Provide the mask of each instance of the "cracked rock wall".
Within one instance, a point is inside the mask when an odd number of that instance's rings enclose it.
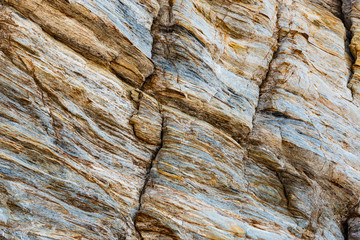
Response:
[[[221,0],[92,0],[0,0],[0,239],[261,239],[360,239],[360,59],[360,0]]]

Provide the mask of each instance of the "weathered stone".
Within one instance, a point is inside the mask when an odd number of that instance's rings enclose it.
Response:
[[[153,57],[157,67],[155,74],[145,86],[145,90],[159,97],[161,103],[183,110],[190,114],[208,122],[230,133],[235,139],[239,139],[248,134],[252,127],[252,119],[258,99],[259,86],[266,74],[267,68],[276,45],[276,1],[268,0],[261,2],[251,2],[246,4],[236,1],[229,1],[225,4],[215,1],[193,1],[189,0],[168,2],[164,0],[161,3],[161,10],[153,29],[154,38]]]
[[[346,23],[351,32],[352,36],[351,43],[349,46],[352,54],[354,58],[354,63],[352,67],[353,73],[352,78],[349,83],[349,87],[352,91],[353,97],[353,103],[360,107],[360,65],[359,60],[360,50],[359,52],[360,47],[359,42],[360,44],[360,37],[359,33],[360,25],[360,19],[359,15],[360,11],[359,6],[359,2],[352,0],[344,0],[343,9],[344,10]]]
[[[162,122],[162,118],[160,114],[159,103],[153,98],[143,93],[134,90],[132,93],[132,98],[139,104],[139,108],[137,113],[130,119],[130,123],[134,125],[134,131],[136,136],[142,140],[150,144],[156,145],[160,145],[161,143]]]
[[[140,215],[136,220],[137,228],[148,239],[157,239],[156,236],[179,239],[206,239],[263,238],[267,235],[277,239],[286,239],[286,234],[292,234],[286,229],[290,225],[296,226],[290,216],[284,216],[257,200],[250,190],[244,171],[249,170],[244,165],[243,158],[246,151],[228,135],[210,125],[170,108],[163,108],[164,119],[163,138],[162,146],[154,161],[149,181],[142,199]],[[282,197],[282,187],[274,187],[274,194]],[[156,223],[154,228],[149,228],[148,222],[161,223],[161,228]],[[269,215],[264,214],[256,208],[266,209]],[[263,184],[264,188],[270,188]]]
[[[223,0],[127,0],[113,1],[91,0],[0,0],[0,238],[9,239],[322,239],[326,240],[359,239],[360,157],[360,87],[359,56],[360,0]]]
[[[138,208],[139,197],[147,169],[150,164],[155,147],[140,141],[133,135],[133,129],[129,122],[137,107],[126,92],[133,88],[121,81],[107,69],[89,61],[47,34],[37,25],[9,7],[4,7],[9,21],[6,29],[10,40],[5,51],[0,53],[1,85],[1,165],[0,169],[1,183],[1,224],[0,235],[6,238],[33,239],[49,238],[72,239],[84,238],[91,239],[117,239],[125,237],[133,238],[137,236],[132,219]]]
[[[153,64],[146,56],[149,50],[144,47],[145,54],[137,49],[121,31],[124,29],[120,26],[108,19],[109,14],[104,18],[100,18],[104,13],[100,10],[92,13],[87,7],[91,9],[98,7],[95,3],[82,5],[80,1],[66,1],[58,0],[54,1],[30,0],[10,0],[6,2],[18,10],[22,14],[37,23],[43,30],[79,53],[88,58],[106,66],[110,66],[118,75],[130,83],[136,86],[141,86],[147,76],[151,74],[153,70]],[[149,29],[142,25],[143,31],[149,33]],[[132,11],[126,9],[122,3],[123,11]],[[151,38],[149,35],[147,41],[151,42]],[[110,1],[110,7],[115,7]],[[100,16],[95,14],[102,13]],[[138,8],[141,8],[140,2]],[[143,12],[147,12],[144,8]]]

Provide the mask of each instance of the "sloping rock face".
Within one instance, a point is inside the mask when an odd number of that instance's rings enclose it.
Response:
[[[0,239],[273,239],[360,239],[360,35],[360,0],[222,0],[91,0],[0,0]]]

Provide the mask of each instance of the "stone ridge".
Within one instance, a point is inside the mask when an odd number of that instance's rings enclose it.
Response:
[[[278,239],[360,239],[360,71],[359,57],[360,1],[356,0],[129,0],[0,0],[0,239]]]

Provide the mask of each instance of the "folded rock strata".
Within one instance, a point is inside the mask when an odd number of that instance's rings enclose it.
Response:
[[[0,0],[0,105],[0,238],[9,239],[327,239],[360,239],[360,87],[359,57],[360,0],[223,0],[118,0],[114,1],[54,0]]]

